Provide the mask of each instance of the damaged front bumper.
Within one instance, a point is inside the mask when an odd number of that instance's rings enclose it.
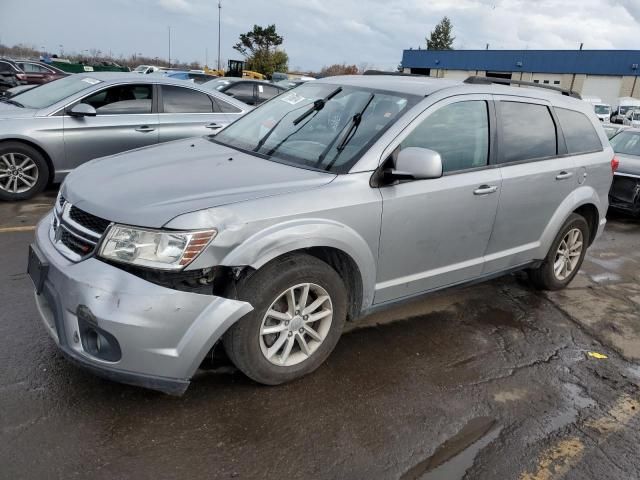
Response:
[[[230,326],[254,308],[249,303],[220,297],[175,290],[154,284],[94,258],[75,263],[68,260],[56,250],[49,237],[50,214],[40,222],[37,228],[34,249],[46,268],[40,293],[36,293],[36,303],[44,325],[64,354],[78,364],[101,376],[124,383],[136,385],[178,395],[185,391],[193,375],[208,352]]]
[[[609,196],[609,201],[610,207],[624,211],[633,215],[640,215],[640,176],[616,173],[614,177]]]

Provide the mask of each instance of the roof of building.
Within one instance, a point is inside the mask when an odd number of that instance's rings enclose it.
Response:
[[[523,72],[554,73],[558,74],[569,73],[601,75],[628,75],[635,76],[640,75],[640,50],[451,50],[447,51],[410,49],[403,51],[402,65],[406,68],[423,68],[457,70],[476,70],[506,72],[522,71]]]

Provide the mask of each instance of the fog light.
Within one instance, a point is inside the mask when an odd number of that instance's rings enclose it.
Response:
[[[113,335],[98,327],[97,320],[88,307],[84,305],[79,305],[76,311],[81,342],[83,350],[90,355],[102,360],[113,362],[119,361],[122,355],[119,343]]]

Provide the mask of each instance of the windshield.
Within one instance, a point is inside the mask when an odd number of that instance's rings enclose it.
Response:
[[[146,65],[141,65],[137,67],[132,71],[137,72],[144,72],[150,67]]]
[[[340,173],[347,172],[363,152],[409,108],[417,103],[421,97],[399,93],[311,82],[279,95],[235,122],[211,139],[216,142],[273,160],[305,168],[318,169]]]
[[[613,147],[615,153],[640,156],[640,133],[624,131],[614,136],[611,140],[611,144]]]
[[[90,88],[101,81],[96,79],[79,75],[70,75],[70,76],[47,83],[42,85],[37,88],[31,89],[17,95],[12,98],[26,108],[40,109],[48,107],[62,100],[83,90]]]
[[[225,79],[215,79],[203,83],[202,86],[207,88],[219,90],[227,85],[233,83],[233,80]]]
[[[623,115],[627,113],[631,107],[632,106],[620,106],[619,109],[619,114]]]
[[[605,115],[610,114],[611,110],[610,106],[606,105],[595,105],[594,108],[596,114]]]

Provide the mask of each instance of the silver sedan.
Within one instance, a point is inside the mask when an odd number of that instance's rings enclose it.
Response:
[[[252,108],[245,104],[216,92],[179,80],[134,74],[89,72],[63,78],[22,93],[0,103],[0,200],[21,200],[28,199],[44,189],[50,183],[59,183],[74,168],[92,159],[173,140],[216,133]]]

